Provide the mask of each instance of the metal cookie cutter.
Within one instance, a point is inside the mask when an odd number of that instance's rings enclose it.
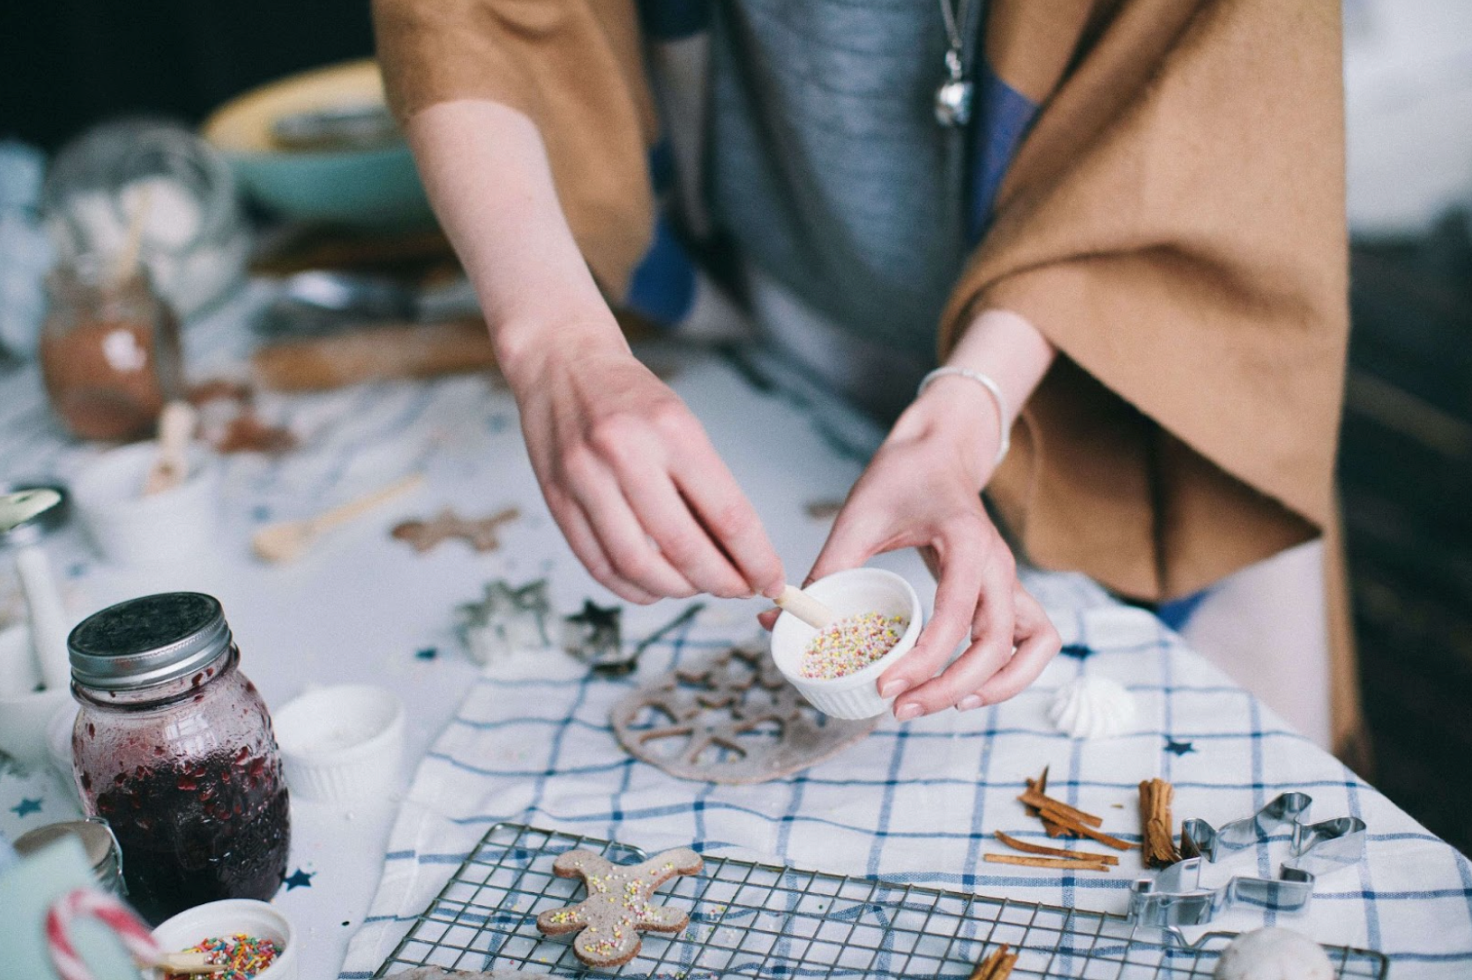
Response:
[[[1186,858],[1164,869],[1155,879],[1138,879],[1132,887],[1128,917],[1139,925],[1162,928],[1205,924],[1228,905],[1239,903],[1286,913],[1303,912],[1312,896],[1316,877],[1360,861],[1364,855],[1366,824],[1356,817],[1343,817],[1311,825],[1303,822],[1312,801],[1305,793],[1289,792],[1275,798],[1253,816],[1215,829],[1202,819],[1188,820],[1182,824],[1181,849]],[[1219,856],[1257,844],[1284,827],[1289,828],[1291,858],[1282,865],[1277,878],[1238,876],[1216,889],[1202,889],[1199,883],[1202,861],[1215,862]]]

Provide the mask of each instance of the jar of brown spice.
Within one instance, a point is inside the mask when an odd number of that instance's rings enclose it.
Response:
[[[165,402],[182,394],[182,371],[178,322],[171,309],[152,289],[146,269],[140,265],[121,273],[109,264],[88,256],[57,266],[47,278],[50,306],[41,332],[40,361],[45,386],[53,409],[72,434],[85,439],[124,440],[149,436]]]

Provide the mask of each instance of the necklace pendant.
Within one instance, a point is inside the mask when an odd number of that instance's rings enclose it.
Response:
[[[934,113],[937,123],[944,127],[964,126],[970,121],[974,85],[965,76],[962,53],[954,39],[953,44],[946,54],[945,61],[948,77],[937,89],[934,101]]]
[[[934,115],[938,124],[945,127],[957,127],[967,125],[970,120],[972,107],[974,84],[968,80],[962,79],[949,79],[937,88],[934,103]]]

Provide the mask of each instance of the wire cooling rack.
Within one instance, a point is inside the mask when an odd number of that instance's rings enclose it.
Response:
[[[975,964],[1002,942],[1021,954],[1011,975],[1018,980],[1045,978],[1108,980],[1209,978],[1231,934],[1213,933],[1188,946],[1175,933],[1138,929],[1119,916],[707,856],[700,874],[675,878],[657,893],[666,903],[689,911],[690,925],[678,935],[644,934],[640,954],[613,973],[592,971],[574,957],[570,935],[543,938],[534,925],[538,912],[582,899],[582,881],[556,877],[551,871],[556,855],[581,846],[618,863],[633,863],[649,856],[637,848],[593,838],[503,822],[493,826],[375,974],[376,979],[422,965],[473,971],[504,970],[628,978],[822,978],[969,977]],[[1383,955],[1369,951],[1326,946],[1339,978],[1384,978],[1389,965]]]

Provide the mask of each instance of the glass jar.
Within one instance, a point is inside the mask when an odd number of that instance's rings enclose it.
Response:
[[[179,329],[172,311],[151,290],[147,270],[138,265],[121,273],[92,257],[57,266],[47,278],[50,306],[41,332],[40,357],[43,380],[54,411],[73,434],[84,439],[125,440],[150,436],[164,403],[183,394]]]
[[[236,184],[228,162],[189,127],[162,118],[132,117],[112,120],[90,128],[60,149],[47,171],[40,204],[48,231],[63,261],[94,254],[115,257],[133,244],[155,287],[180,317],[186,319],[222,297],[242,281],[252,234],[238,201]]]
[[[179,592],[148,596],[116,604],[83,620],[68,637],[74,693],[81,706],[73,731],[75,771],[85,811],[109,821],[122,852],[124,878],[130,902],[153,924],[203,902],[229,898],[271,899],[284,877],[289,845],[289,803],[269,714],[254,685],[237,669],[240,655],[217,599],[200,593]]]

